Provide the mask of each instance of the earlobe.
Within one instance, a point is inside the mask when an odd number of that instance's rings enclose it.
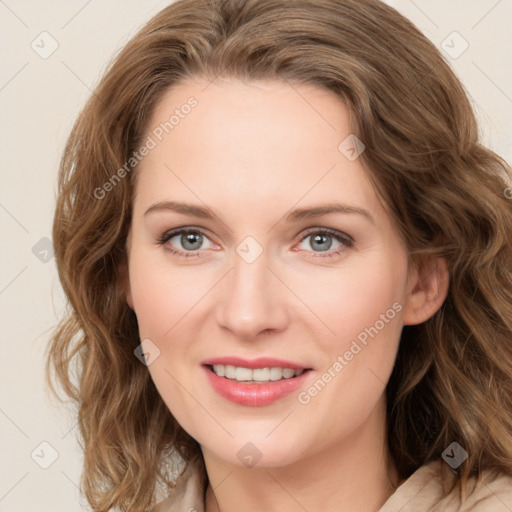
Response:
[[[441,258],[437,258],[421,264],[411,273],[409,280],[409,287],[410,291],[405,300],[403,316],[403,321],[404,325],[416,325],[424,322],[434,315],[441,307],[448,293],[449,279],[449,274],[445,260]]]

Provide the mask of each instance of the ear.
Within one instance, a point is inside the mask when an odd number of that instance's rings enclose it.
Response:
[[[447,296],[449,284],[449,274],[445,260],[441,258],[428,258],[415,265],[409,276],[407,289],[410,290],[404,302],[403,321],[404,325],[416,325],[424,322],[434,315],[440,308]]]
[[[132,310],[134,310],[133,300],[132,296],[129,275],[128,262],[126,259],[121,263],[119,264],[118,268],[119,282],[122,292],[124,295],[127,303]]]

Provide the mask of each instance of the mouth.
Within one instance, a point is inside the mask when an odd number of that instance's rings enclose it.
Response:
[[[310,369],[296,369],[284,367],[276,367],[250,368],[239,366],[221,364],[205,365],[211,372],[220,377],[241,383],[252,384],[266,384],[287,379],[292,379],[301,375]]]
[[[309,380],[309,376],[314,373],[312,368],[303,367],[292,362],[268,358],[262,358],[250,361],[234,358],[223,358],[203,361],[202,365],[208,381],[215,392],[225,399],[238,405],[257,407],[269,405],[299,389]]]

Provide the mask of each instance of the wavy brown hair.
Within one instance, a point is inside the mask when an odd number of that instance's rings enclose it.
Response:
[[[190,77],[232,77],[248,80],[268,79],[317,85],[336,93],[352,112],[353,130],[367,147],[361,158],[379,194],[387,205],[414,262],[440,257],[446,260],[450,276],[449,294],[440,310],[424,324],[404,327],[395,367],[387,387],[388,445],[400,475],[404,479],[420,466],[438,457],[455,440],[469,453],[457,475],[463,492],[469,477],[488,469],[512,472],[512,203],[505,192],[512,173],[505,162],[479,142],[475,117],[463,87],[434,45],[397,11],[376,0],[178,0],[153,17],[114,59],[74,125],[61,161],[53,237],[60,280],[71,307],[54,332],[48,352],[47,379],[57,396],[57,383],[77,405],[80,437],[85,456],[81,487],[94,510],[144,511],[152,505],[157,482],[174,485],[164,467],[173,450],[186,461],[202,458],[198,444],[177,423],[159,395],[146,368],[133,354],[140,342],[136,317],[127,304],[120,284],[120,269],[126,261],[125,242],[130,223],[136,164],[111,186],[105,199],[97,193],[133,155],[149,131],[148,121],[167,89]]]

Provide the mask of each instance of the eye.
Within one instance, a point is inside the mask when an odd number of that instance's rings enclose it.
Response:
[[[341,232],[325,228],[319,228],[306,234],[301,240],[298,246],[299,249],[316,253],[326,253],[315,255],[315,257],[331,257],[340,253],[352,246],[354,242],[351,237]]]
[[[172,231],[166,232],[159,238],[158,243],[163,246],[174,255],[184,257],[197,257],[201,256],[201,251],[218,247],[202,231],[196,228],[181,228]],[[338,231],[325,228],[316,228],[302,237],[298,245],[298,250],[303,250],[309,252],[316,253],[314,257],[331,257],[339,254],[353,245],[354,241],[350,236]]]
[[[199,256],[198,251],[212,248],[214,245],[208,237],[200,230],[191,228],[183,228],[173,231],[164,233],[159,240],[159,244],[169,246],[165,247],[174,254],[186,257]]]

